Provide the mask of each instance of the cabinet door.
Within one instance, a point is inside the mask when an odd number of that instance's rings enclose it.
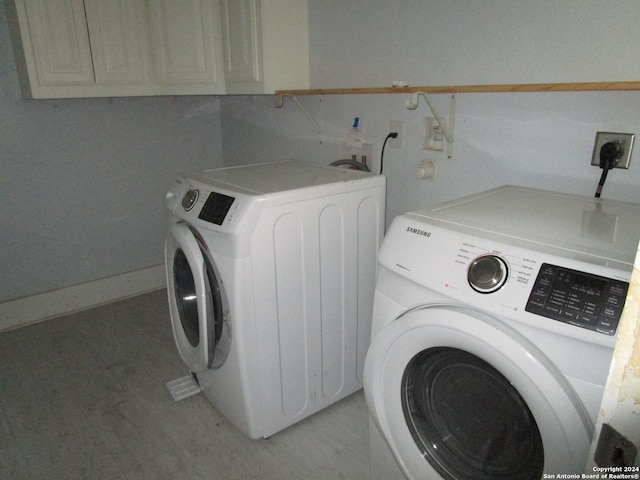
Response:
[[[308,7],[307,0],[221,0],[221,16],[223,28],[226,94],[243,93],[248,94],[271,93],[280,89],[309,89]]]
[[[30,29],[30,35],[22,37],[25,50],[32,50],[33,54],[28,56],[37,74],[37,79],[31,80],[33,90],[34,86],[92,84],[94,79],[90,46],[84,10],[83,0],[25,0],[17,4],[18,15],[25,15]]]
[[[224,44],[224,68],[227,93],[263,93],[261,48],[262,42],[260,5],[259,0],[221,0],[221,14]]]
[[[95,75],[97,84],[140,84],[147,81],[147,63],[144,48],[146,44],[144,40],[146,33],[144,17],[145,12],[143,0],[84,0],[86,11],[87,23],[89,28]]]
[[[218,18],[216,8],[216,2],[212,0],[148,0],[152,53],[154,65],[154,81],[163,84],[202,84],[219,85],[223,84],[218,63],[221,53],[221,40],[216,22]]]

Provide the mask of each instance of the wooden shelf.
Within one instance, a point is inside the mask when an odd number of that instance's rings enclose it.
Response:
[[[441,86],[376,87],[296,90],[279,90],[274,93],[278,95],[331,95],[354,94],[386,94],[422,92],[429,93],[474,93],[507,92],[555,92],[578,91],[607,91],[640,90],[640,81],[617,81],[615,82],[594,82],[560,83],[509,84],[475,85]]]

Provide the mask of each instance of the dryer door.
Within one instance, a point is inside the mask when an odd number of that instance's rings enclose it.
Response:
[[[538,480],[544,474],[583,472],[594,427],[579,399],[567,381],[538,349],[522,336],[498,320],[467,308],[449,305],[428,305],[409,310],[377,333],[367,355],[364,378],[366,398],[372,418],[379,428],[405,475],[411,479],[430,479],[481,480],[485,479]]]
[[[169,302],[173,331],[178,350],[183,360],[193,373],[199,373],[207,369],[220,367],[228,355],[230,345],[229,329],[227,325],[229,312],[225,293],[218,273],[207,252],[206,246],[198,233],[181,222],[172,226],[165,243],[165,256]]]

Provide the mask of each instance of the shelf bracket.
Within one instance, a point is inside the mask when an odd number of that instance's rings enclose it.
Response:
[[[406,100],[405,103],[406,108],[410,110],[414,110],[418,107],[420,95],[424,98],[433,116],[441,127],[442,128],[442,132],[448,144],[452,146],[453,140],[453,132],[449,126],[444,124],[442,118],[438,113],[438,112],[431,102],[427,93],[418,91],[412,94],[411,100]],[[455,97],[452,96],[452,99],[455,100]]]
[[[307,118],[310,122],[315,130],[321,137],[321,141],[322,143],[324,133],[322,129],[295,96],[287,94],[280,94],[276,95],[275,108],[282,108],[284,103],[284,98],[286,97],[290,98]]]

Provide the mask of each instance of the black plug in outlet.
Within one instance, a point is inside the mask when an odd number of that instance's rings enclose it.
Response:
[[[630,161],[635,135],[635,134],[604,132],[597,132],[592,155],[591,165],[601,167],[600,159],[601,151],[603,146],[608,143],[612,143],[620,148],[620,152],[617,156],[616,162],[613,168],[629,169]]]

